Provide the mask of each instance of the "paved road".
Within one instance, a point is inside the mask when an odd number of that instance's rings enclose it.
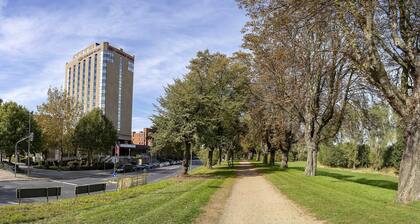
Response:
[[[27,188],[58,187],[62,187],[62,194],[61,198],[66,198],[75,197],[74,192],[76,185],[85,185],[97,183],[107,183],[107,191],[115,191],[116,187],[115,177],[112,177],[112,170],[98,170],[76,171],[62,171],[38,169],[33,169],[31,176],[34,179],[28,180],[6,181],[0,181],[0,205],[13,204],[17,204],[16,195],[16,188]],[[179,164],[171,166],[153,169],[147,172],[148,176],[147,179],[149,183],[175,176],[180,173],[182,168]],[[31,199],[25,199],[21,201],[25,203],[40,201],[46,201],[46,198],[35,198]],[[138,175],[137,171],[125,174],[118,174],[117,177],[126,176],[133,176]],[[193,163],[193,168],[201,165],[201,161],[195,160]]]

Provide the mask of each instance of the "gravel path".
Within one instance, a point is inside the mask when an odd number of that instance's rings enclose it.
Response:
[[[238,170],[238,178],[232,189],[231,195],[228,199],[225,206],[224,211],[219,221],[220,224],[238,224],[253,223],[264,224],[273,223],[277,224],[288,223],[304,224],[315,223],[323,223],[310,216],[283,195],[270,183],[261,175],[255,171],[250,163],[242,162],[236,167]]]

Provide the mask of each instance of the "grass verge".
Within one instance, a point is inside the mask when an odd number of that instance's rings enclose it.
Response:
[[[332,223],[420,223],[420,203],[414,203],[407,205],[398,204],[394,202],[398,181],[396,177],[376,174],[352,172],[348,170],[329,168],[319,168],[316,177],[308,177],[303,174],[305,163],[301,162],[291,162],[288,169],[282,170],[277,166],[272,168],[264,165],[258,162],[254,162],[260,172],[270,181],[283,193],[320,219]]]
[[[196,169],[191,177],[183,178],[173,178],[144,186],[136,187],[118,192],[112,192],[57,201],[49,203],[38,203],[21,205],[5,206],[0,207],[0,223],[116,223],[191,223],[201,212],[200,208],[207,204],[211,195],[217,191],[226,179],[234,176],[234,170],[221,166],[223,167],[216,167],[210,170],[203,167]]]

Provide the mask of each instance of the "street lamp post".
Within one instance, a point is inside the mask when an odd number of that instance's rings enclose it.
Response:
[[[30,133],[29,135],[21,139],[17,142],[16,141],[15,148],[15,160],[16,158],[15,164],[15,168],[14,170],[15,174],[15,178],[17,175],[17,154],[18,152],[17,147],[19,143],[27,139],[29,139],[29,141],[33,141],[33,133]]]

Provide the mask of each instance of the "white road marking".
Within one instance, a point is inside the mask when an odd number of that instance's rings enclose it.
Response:
[[[66,182],[54,180],[51,180],[52,182],[61,183],[74,186],[77,186],[77,184]]]
[[[7,204],[13,204],[14,205],[18,204],[18,203],[10,201],[8,201]]]

